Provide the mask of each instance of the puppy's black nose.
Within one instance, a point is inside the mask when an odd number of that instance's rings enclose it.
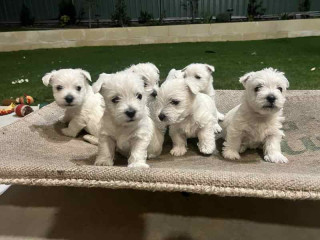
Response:
[[[159,117],[160,121],[163,121],[166,117],[167,116],[162,113],[161,112],[158,116],[158,119]]]
[[[152,97],[153,95],[154,99],[157,95],[157,92],[158,91],[154,90],[153,91],[151,94]]]
[[[266,97],[266,98],[269,103],[274,103],[276,99],[277,98],[273,95],[271,94]]]
[[[65,97],[65,101],[68,103],[72,103],[74,99],[75,98],[71,95],[68,95]]]
[[[125,114],[130,118],[133,118],[135,116],[136,112],[136,110],[132,108],[128,108],[130,109],[126,110]]]

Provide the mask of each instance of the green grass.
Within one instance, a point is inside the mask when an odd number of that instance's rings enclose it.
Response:
[[[290,89],[320,89],[320,37],[309,37],[305,38],[237,42],[222,42],[188,43],[108,47],[89,47],[62,49],[51,49],[0,53],[0,101],[5,98],[21,96],[24,92],[36,98],[37,102],[47,102],[53,100],[51,90],[43,85],[41,79],[44,74],[54,69],[67,68],[82,68],[89,71],[95,81],[101,72],[114,72],[136,63],[149,61],[155,63],[160,70],[162,80],[171,68],[181,69],[188,64],[194,62],[206,63],[214,65],[216,69],[214,76],[216,89],[243,89],[238,81],[239,77],[249,71],[259,70],[265,67],[273,67],[285,72],[290,82]],[[29,78],[29,83],[12,85],[11,82],[21,78]],[[316,67],[316,71],[310,71],[312,67]],[[215,53],[205,53],[211,50]]]

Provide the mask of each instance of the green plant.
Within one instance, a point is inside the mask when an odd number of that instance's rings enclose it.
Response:
[[[263,3],[262,0],[259,2],[256,0],[249,0],[248,6],[247,8],[247,12],[249,20],[255,20],[253,19],[257,16],[263,15],[265,13],[266,9],[262,7]]]
[[[216,22],[221,23],[225,22],[229,22],[231,21],[231,17],[230,13],[226,12],[225,13],[221,13],[216,16]]]
[[[148,23],[152,21],[153,19],[153,15],[147,12],[148,11],[142,11],[141,9],[140,14],[140,15],[138,19],[139,23]]]
[[[287,14],[289,13],[282,13],[280,16],[281,21],[282,20],[286,20],[290,19],[289,15]]]
[[[211,12],[207,12],[203,14],[203,18],[202,22],[205,23],[211,23],[213,20],[213,14],[209,13]]]
[[[68,16],[70,19],[67,24],[74,24],[76,21],[76,10],[74,5],[71,0],[61,0],[59,4],[59,18],[60,20],[62,16]]]
[[[299,11],[303,12],[307,11],[311,11],[310,10],[311,1],[309,0],[300,0],[299,3]]]
[[[117,23],[120,26],[129,25],[131,20],[129,16],[127,14],[127,8],[125,3],[124,0],[117,0],[117,2],[115,6],[115,11],[112,15],[111,17],[113,21]]]
[[[20,21],[22,26],[29,26],[34,24],[34,17],[31,16],[31,13],[29,8],[23,3],[22,8],[20,14]]]
[[[68,15],[64,15],[60,17],[60,26],[63,27],[69,24],[70,22],[70,17]]]

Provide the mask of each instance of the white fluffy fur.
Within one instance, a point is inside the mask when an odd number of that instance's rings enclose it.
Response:
[[[228,159],[240,159],[239,153],[244,152],[247,148],[254,149],[263,145],[264,157],[265,161],[276,163],[285,163],[288,161],[286,157],[282,155],[280,144],[282,137],[285,135],[281,129],[284,118],[282,115],[282,111],[285,101],[285,93],[290,84],[283,73],[271,68],[267,68],[260,71],[247,73],[239,81],[244,85],[245,89],[241,104],[228,112],[222,125],[226,134],[223,152],[223,156]],[[275,100],[273,104],[266,100],[268,96],[274,96]]]
[[[87,81],[91,81],[91,77],[89,73],[81,69],[63,69],[59,70],[54,70],[51,72],[46,74],[42,79],[45,86],[52,85],[53,93],[56,103],[62,108],[66,109],[64,116],[60,120],[65,123],[69,123],[67,128],[62,129],[62,133],[67,136],[76,137],[81,130],[84,129],[91,135],[85,135],[84,139],[94,144],[97,144],[97,139],[99,131],[99,123],[104,111],[104,104],[102,96],[99,94],[94,94],[91,87]],[[66,100],[67,95],[73,97],[73,101],[69,104]]]
[[[172,69],[169,73],[166,80],[170,80],[183,77],[186,81],[190,87],[191,91],[195,92],[200,92],[208,95],[212,98],[214,105],[215,109],[216,108],[215,101],[215,92],[213,86],[213,80],[212,73],[216,71],[215,70],[214,66],[208,65],[209,64],[192,63],[187,66],[183,69],[182,70],[178,70]],[[217,113],[218,117],[219,121],[224,119],[224,115],[218,111]]]
[[[215,137],[215,133],[221,131],[221,127],[217,124],[217,110],[211,106],[214,106],[212,99],[208,95],[192,91],[191,88],[190,83],[186,82],[184,78],[178,78],[173,81],[165,81],[160,88],[157,100],[157,113],[161,121],[169,125],[169,134],[173,142],[173,147],[170,153],[175,156],[181,156],[185,154],[187,150],[187,138],[198,137],[199,141],[198,145],[200,152],[207,154],[211,154],[216,150]]]
[[[157,157],[161,152],[162,148],[162,144],[160,145],[156,134],[154,134],[155,130],[155,126],[149,115],[149,110],[147,106],[147,96],[144,90],[144,85],[140,76],[131,72],[126,71],[108,75],[101,75],[94,89],[100,91],[104,98],[106,106],[104,114],[101,123],[101,129],[99,137],[99,143],[98,154],[95,165],[105,165],[110,166],[114,164],[115,149],[123,155],[128,157],[128,167],[148,167],[146,161],[147,157]],[[133,118],[128,117],[125,112],[132,108],[137,112]],[[138,99],[141,93],[142,98]]]

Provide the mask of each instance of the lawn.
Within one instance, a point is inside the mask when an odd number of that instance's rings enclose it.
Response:
[[[188,64],[194,62],[207,63],[215,66],[214,81],[215,89],[243,89],[237,78],[247,72],[261,69],[265,67],[273,67],[285,72],[290,82],[290,89],[320,89],[320,37],[308,37],[304,38],[238,42],[221,42],[187,43],[105,47],[87,47],[63,49],[49,49],[0,53],[0,101],[5,98],[20,96],[24,93],[34,96],[37,103],[53,101],[51,90],[43,85],[41,79],[44,74],[54,69],[67,68],[82,68],[90,72],[94,81],[101,72],[115,72],[135,63],[150,61],[157,65],[161,73],[161,79],[164,79],[171,68],[181,69]],[[29,83],[16,84],[12,86],[11,82],[21,78],[29,79]],[[310,70],[315,67],[314,71]]]

